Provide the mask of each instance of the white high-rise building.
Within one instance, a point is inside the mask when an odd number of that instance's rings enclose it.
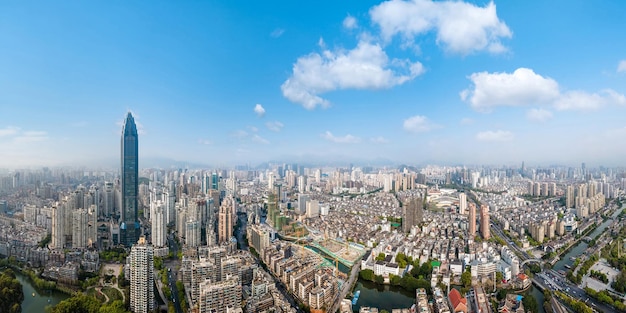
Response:
[[[51,244],[51,249],[64,249],[65,238],[63,229],[64,223],[64,204],[57,203],[52,206],[52,221]]]
[[[77,209],[72,214],[72,248],[86,248],[87,234],[88,218],[86,210],[82,209]]]
[[[225,313],[240,307],[242,298],[242,288],[237,275],[220,282],[213,282],[207,280],[199,285],[199,313]]]
[[[459,214],[464,215],[462,214],[466,214],[467,208],[467,195],[464,193],[460,193],[459,196]]]
[[[133,313],[146,313],[151,312],[155,309],[154,290],[154,278],[153,274],[154,268],[154,255],[153,246],[145,242],[145,237],[141,236],[137,244],[132,246],[130,254],[128,258],[128,264],[130,272],[130,308]]]
[[[151,214],[151,220],[152,230],[151,228],[152,236],[152,244],[156,247],[164,247],[166,244],[166,235],[165,204],[161,200],[157,200],[154,204],[151,205],[153,211]]]

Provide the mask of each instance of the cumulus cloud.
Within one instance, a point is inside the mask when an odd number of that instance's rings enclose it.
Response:
[[[534,108],[527,112],[527,118],[532,121],[537,122],[544,122],[552,118],[553,116],[552,112],[545,109],[539,108],[540,109]]]
[[[502,106],[539,105],[550,103],[559,97],[559,87],[557,82],[550,78],[545,78],[535,73],[532,69],[524,68],[519,68],[512,73],[493,73],[483,72],[470,74],[469,78],[473,84],[470,88],[461,92],[461,97],[464,101],[468,101],[473,108],[478,111],[490,111],[493,107]]]
[[[254,110],[255,114],[259,117],[263,117],[264,116],[266,112],[264,108],[261,104],[256,104],[254,108]]]
[[[349,144],[358,143],[362,140],[358,137],[354,136],[350,134],[348,134],[344,136],[337,136],[333,135],[330,131],[327,131],[321,135],[323,139],[330,141],[334,143],[340,143]]]
[[[495,142],[503,142],[510,141],[514,139],[514,134],[509,131],[498,130],[496,131],[485,131],[477,133],[476,138],[476,139],[480,141]]]
[[[357,27],[357,20],[353,16],[349,15],[343,20],[343,27],[347,29],[353,29]]]
[[[416,115],[404,120],[403,125],[404,130],[409,132],[416,133],[427,132],[431,130],[439,127],[439,126],[431,122],[428,118],[424,116]]]
[[[370,16],[375,25],[379,26],[383,39],[389,42],[395,35],[400,35],[405,43],[412,43],[416,36],[432,32],[436,33],[437,43],[450,52],[463,55],[478,51],[488,51],[492,53],[500,53],[507,50],[500,39],[512,37],[512,33],[505,23],[498,18],[496,11],[496,5],[492,2],[483,7],[460,1],[445,1],[417,0],[408,1],[402,0],[390,0],[373,7],[370,11]]]
[[[268,129],[275,132],[279,132],[284,126],[281,122],[277,121],[273,121],[275,122],[268,122],[265,124]]]
[[[370,138],[370,142],[377,144],[384,144],[389,143],[389,140],[388,140],[382,136],[378,136]]]
[[[349,89],[382,89],[400,85],[416,77],[424,72],[424,66],[419,62],[412,62],[408,60],[390,59],[379,44],[361,40],[355,48],[351,50],[337,49],[333,51],[325,49],[320,53],[313,53],[300,57],[293,66],[292,75],[281,85],[282,95],[292,102],[300,104],[307,109],[313,109],[318,106],[325,107],[329,106],[330,102],[319,95],[333,90]]]
[[[276,38],[277,38],[283,35],[285,31],[284,29],[280,28],[275,28],[270,34],[271,37]]]
[[[620,73],[626,72],[626,60],[622,60],[618,63],[617,72]]]
[[[524,68],[519,68],[512,73],[491,73],[485,72],[475,73],[467,77],[471,80],[472,85],[460,93],[461,99],[469,103],[477,112],[489,112],[499,106],[548,105],[552,106],[557,110],[593,110],[609,104],[626,104],[626,96],[610,89],[605,89],[598,93],[590,93],[583,91],[561,91],[558,84],[554,79],[536,74],[532,69]]]

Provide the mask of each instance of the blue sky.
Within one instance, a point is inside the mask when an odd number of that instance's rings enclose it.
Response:
[[[45,165],[80,165],[117,164],[121,123],[128,109],[133,112],[139,124],[141,158],[163,158],[220,166],[276,160],[363,160],[386,159],[396,162],[455,164],[558,164],[623,165],[626,158],[626,43],[626,3],[579,1],[489,1],[465,2],[433,1],[310,1],[244,2],[240,1],[140,2],[110,1],[0,2],[0,168]]]

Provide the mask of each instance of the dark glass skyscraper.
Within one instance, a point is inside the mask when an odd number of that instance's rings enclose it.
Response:
[[[137,128],[132,114],[129,112],[125,120],[122,132],[121,145],[121,182],[122,204],[120,230],[120,243],[128,247],[136,244],[139,238],[138,205],[137,197],[138,193],[138,137]]]

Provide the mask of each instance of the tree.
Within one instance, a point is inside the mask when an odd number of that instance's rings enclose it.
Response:
[[[461,276],[461,281],[464,287],[470,287],[472,283],[471,271],[465,271]]]
[[[523,296],[522,302],[527,313],[529,311],[534,313],[538,313],[539,311],[538,303],[532,294],[527,294]]]
[[[381,253],[383,252],[379,253],[375,259],[377,261],[381,261],[385,260],[386,255],[384,254],[386,253]]]
[[[17,279],[14,273],[10,270],[6,270],[0,274],[0,312],[15,313],[19,313],[22,311],[21,304],[24,298],[24,296],[21,283]]]
[[[500,272],[496,272],[496,278],[497,282],[501,282],[504,278],[502,273]]]
[[[364,269],[366,270],[361,270],[359,273],[359,275],[362,279],[370,281],[374,281],[374,271],[370,269]]]
[[[384,277],[380,275],[375,275],[375,282],[379,284],[383,284],[384,282]]]

